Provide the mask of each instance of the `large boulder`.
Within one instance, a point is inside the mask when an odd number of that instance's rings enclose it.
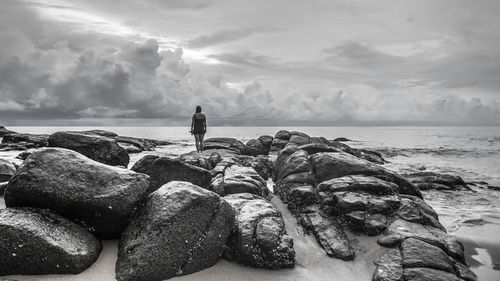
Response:
[[[205,140],[204,141],[204,150],[219,150],[217,149],[225,150],[237,154],[243,154],[245,150],[245,145],[240,141],[236,139],[232,138],[224,138],[221,137],[217,138],[209,138]]]
[[[225,196],[224,199],[232,205],[236,212],[236,225],[235,230],[227,242],[227,247],[224,252],[224,258],[248,266],[260,268],[274,269],[294,267],[295,261],[295,252],[293,248],[293,239],[286,234],[284,222],[280,212],[273,204],[263,198],[253,194],[245,193],[241,193]]]
[[[119,165],[127,168],[129,161],[129,156],[126,150],[119,146],[115,140],[95,134],[76,132],[56,132],[48,137],[48,144],[52,147],[58,147],[70,149],[78,152],[96,161],[106,164],[115,166]]]
[[[131,169],[139,173],[143,173],[150,176],[150,187],[148,188],[148,192],[153,192],[165,184],[171,181],[187,181],[204,188],[208,188],[212,179],[210,172],[205,169],[185,163],[179,159],[167,157],[162,157],[155,155],[147,155],[135,163]]]
[[[0,276],[9,275],[69,274],[77,274],[88,268],[98,257],[102,248],[101,242],[85,229],[78,225],[60,216],[41,209],[27,208],[9,208],[0,210]]]
[[[196,166],[203,168],[207,170],[212,170],[218,163],[222,161],[222,158],[220,154],[212,150],[204,151],[200,153],[194,151],[180,155],[179,158],[181,161],[191,165]]]
[[[264,155],[268,155],[269,152],[274,138],[272,136],[264,135],[262,136],[261,136],[257,139],[252,139],[247,142],[245,146],[245,152],[244,150],[245,155],[253,156]]]
[[[187,182],[174,181],[168,183],[149,195],[122,236],[120,242],[116,267],[116,280],[150,281],[163,280],[176,276],[192,273],[214,265],[221,254],[225,243],[234,225],[235,220],[233,208],[217,194]]]
[[[44,148],[32,153],[26,160],[9,182],[5,194],[5,202],[8,207],[20,206],[46,208],[62,214],[86,227],[100,237],[105,239],[118,237],[128,224],[130,217],[134,212],[139,202],[145,197],[149,183],[149,177],[123,168],[109,166],[90,159],[74,151],[61,148]]]
[[[12,162],[5,160],[0,158],[0,182],[2,182],[9,181],[11,177],[15,174],[16,170],[16,168]]]
[[[386,181],[395,183],[399,186],[398,190],[400,194],[404,194],[413,195],[422,198],[421,192],[412,184],[401,176],[378,165],[343,152],[326,152],[313,154],[310,158],[316,177],[317,182],[322,182],[331,179],[351,175],[363,175],[376,177]]]

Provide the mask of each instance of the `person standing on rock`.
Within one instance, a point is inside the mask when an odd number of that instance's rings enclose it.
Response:
[[[198,153],[203,151],[203,142],[204,136],[206,132],[206,117],[204,113],[202,113],[202,109],[201,106],[197,106],[194,114],[193,114],[191,126],[191,134],[193,134],[195,138],[196,148]]]

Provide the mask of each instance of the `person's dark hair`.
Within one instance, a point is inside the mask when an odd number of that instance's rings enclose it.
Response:
[[[201,106],[196,106],[196,111],[194,112],[198,113],[201,113],[202,109]]]

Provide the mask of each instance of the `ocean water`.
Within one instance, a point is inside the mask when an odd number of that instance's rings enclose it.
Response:
[[[500,127],[209,127],[206,137],[234,137],[244,142],[262,135],[273,135],[281,129],[301,131],[312,136],[322,136],[330,139],[345,137],[353,141],[345,142],[352,147],[373,149],[382,153],[385,159],[389,161],[385,166],[389,169],[399,172],[414,171],[418,169],[460,175],[466,182],[488,182],[472,187],[473,191],[452,192],[448,191],[432,191],[424,192],[425,199],[438,213],[441,221],[451,235],[455,235],[465,244],[469,262],[480,280],[500,280],[500,191],[486,189],[487,185],[500,186]],[[157,151],[131,155],[131,164],[147,154],[177,155],[194,150],[194,141],[187,127],[8,127],[13,131],[28,133],[51,133],[64,130],[77,130],[100,129],[112,131],[121,135],[173,141],[173,145],[158,148]],[[14,159],[18,152],[0,152],[0,157]]]

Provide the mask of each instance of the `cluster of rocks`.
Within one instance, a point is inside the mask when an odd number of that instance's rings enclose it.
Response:
[[[377,260],[377,269],[372,279],[378,281],[415,280],[476,280],[475,276],[466,266],[462,244],[449,235],[439,221],[436,212],[422,200],[422,194],[416,186],[402,176],[371,162],[342,151],[330,152],[328,148],[323,152],[316,148],[312,150],[305,146],[289,146],[280,151],[275,163],[273,176],[276,182],[275,190],[282,200],[288,203],[288,207],[307,231],[313,234],[328,256],[350,261],[357,256],[350,237],[362,234],[372,236],[379,235],[378,244],[385,247],[398,247],[399,251],[393,251]],[[429,252],[424,253],[416,251],[422,243]],[[436,254],[436,259],[426,260],[427,256]],[[441,175],[440,179],[452,179]],[[439,266],[446,262],[446,267]]]
[[[168,145],[172,143],[166,141],[120,136],[115,133],[103,130],[93,130],[73,132],[68,131],[58,132],[51,135],[43,134],[28,134],[18,133],[8,130],[0,126],[0,137],[2,137],[2,141],[0,145],[0,150],[4,151],[13,150],[24,150],[32,148],[37,148],[50,146],[55,147],[61,147],[75,150],[81,152],[87,150],[87,151],[99,148],[124,155],[123,152],[132,153],[137,153],[145,151],[153,151],[157,146]],[[94,156],[97,158],[105,158],[104,154]],[[121,164],[125,162],[122,157],[118,162]]]
[[[295,265],[293,239],[287,234],[282,214],[270,200],[269,179],[274,179],[274,191],[287,206],[307,233],[311,233],[328,256],[344,260],[354,260],[357,254],[352,239],[357,235],[379,235],[378,245],[394,248],[375,261],[377,268],[373,276],[375,281],[420,280],[476,280],[475,276],[466,266],[462,244],[447,234],[435,211],[421,199],[420,183],[433,187],[463,185],[458,179],[441,175],[419,174],[401,176],[378,165],[386,162],[377,152],[350,148],[345,144],[320,137],[312,137],[300,132],[279,131],[275,136],[265,136],[243,143],[233,138],[207,138],[203,153],[187,153],[176,158],[148,155],[139,160],[130,170],[126,169],[129,160],[127,151],[120,142],[147,150],[155,148],[145,140],[128,139],[106,131],[82,132],[59,132],[46,137],[47,147],[34,150],[17,170],[8,164],[0,162],[0,175],[8,181],[5,193],[6,209],[0,211],[0,275],[31,274],[80,273],[97,259],[102,248],[101,239],[120,239],[116,271],[117,280],[161,280],[198,271],[214,265],[220,257],[247,266],[270,269],[289,268]]]

